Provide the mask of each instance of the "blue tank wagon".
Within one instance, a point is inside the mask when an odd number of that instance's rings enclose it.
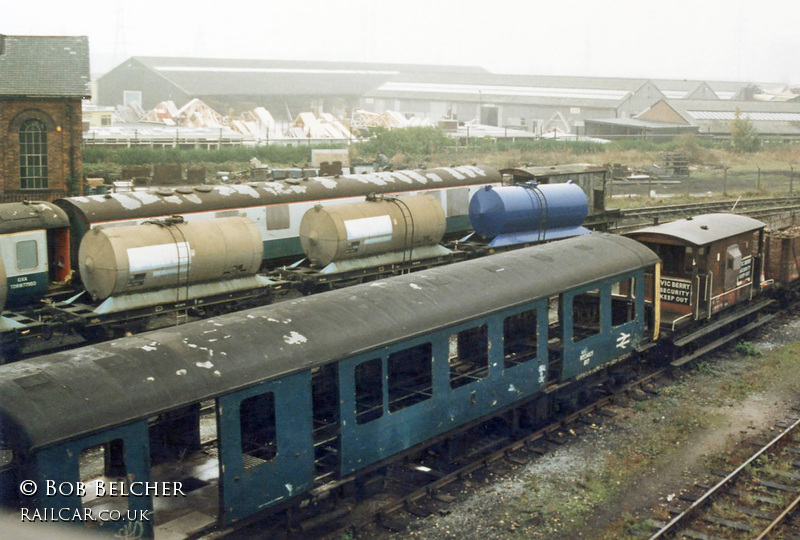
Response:
[[[652,251],[631,239],[598,233],[482,258],[82,348],[0,367],[0,454],[6,458],[0,478],[5,498],[24,507],[83,509],[114,502],[129,510],[155,510],[153,520],[99,524],[111,534],[134,531],[150,537],[162,527],[176,529],[180,523],[222,528],[254,514],[298,503],[337,481],[342,482],[477,421],[504,414],[544,396],[546,390],[611,365],[655,337],[658,306],[645,304],[646,276],[658,275],[659,259]],[[89,481],[84,457],[88,451],[105,448],[105,467],[94,480],[181,482],[187,497],[83,498],[73,495],[23,497],[19,490],[21,480],[66,482]],[[201,424],[214,435],[201,442]],[[201,421],[201,406],[215,411]]]
[[[489,246],[494,247],[546,241],[590,233],[582,225],[587,216],[588,207],[586,195],[579,187],[570,181],[562,184],[548,184],[540,185],[529,183],[499,187],[487,186],[473,195],[469,209],[470,221],[476,233],[490,240]]]

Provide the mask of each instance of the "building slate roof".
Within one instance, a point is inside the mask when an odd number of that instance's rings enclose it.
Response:
[[[13,36],[0,34],[0,96],[57,97],[90,98],[90,67],[88,38],[84,36]]]

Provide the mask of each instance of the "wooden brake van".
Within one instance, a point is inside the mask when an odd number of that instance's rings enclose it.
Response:
[[[765,226],[763,222],[742,215],[715,213],[691,217],[634,231],[626,235],[639,241],[658,254],[663,262],[661,280],[661,316],[662,328],[667,331],[674,331],[702,319],[711,318],[714,314],[753,298],[759,288],[760,277],[763,271],[764,233]]]

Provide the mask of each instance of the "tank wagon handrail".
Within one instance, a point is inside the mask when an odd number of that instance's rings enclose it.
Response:
[[[0,387],[3,439],[7,445],[36,448],[147,417],[253,385],[428,334],[432,328],[448,327],[570,290],[660,262],[652,251],[631,239],[606,234],[596,234],[495,255],[318,295],[134,336],[0,367]],[[465,295],[478,282],[484,288],[480,293]],[[363,328],[356,333],[341,329]]]

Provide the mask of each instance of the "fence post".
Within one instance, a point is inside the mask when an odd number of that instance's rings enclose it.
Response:
[[[794,165],[790,164],[790,179],[789,194],[792,195],[793,193],[793,189],[794,171],[793,166]]]
[[[756,164],[757,168],[757,190],[760,194],[761,188],[761,170],[760,165]]]
[[[723,166],[723,196],[727,196],[727,174],[728,166],[724,165]]]

